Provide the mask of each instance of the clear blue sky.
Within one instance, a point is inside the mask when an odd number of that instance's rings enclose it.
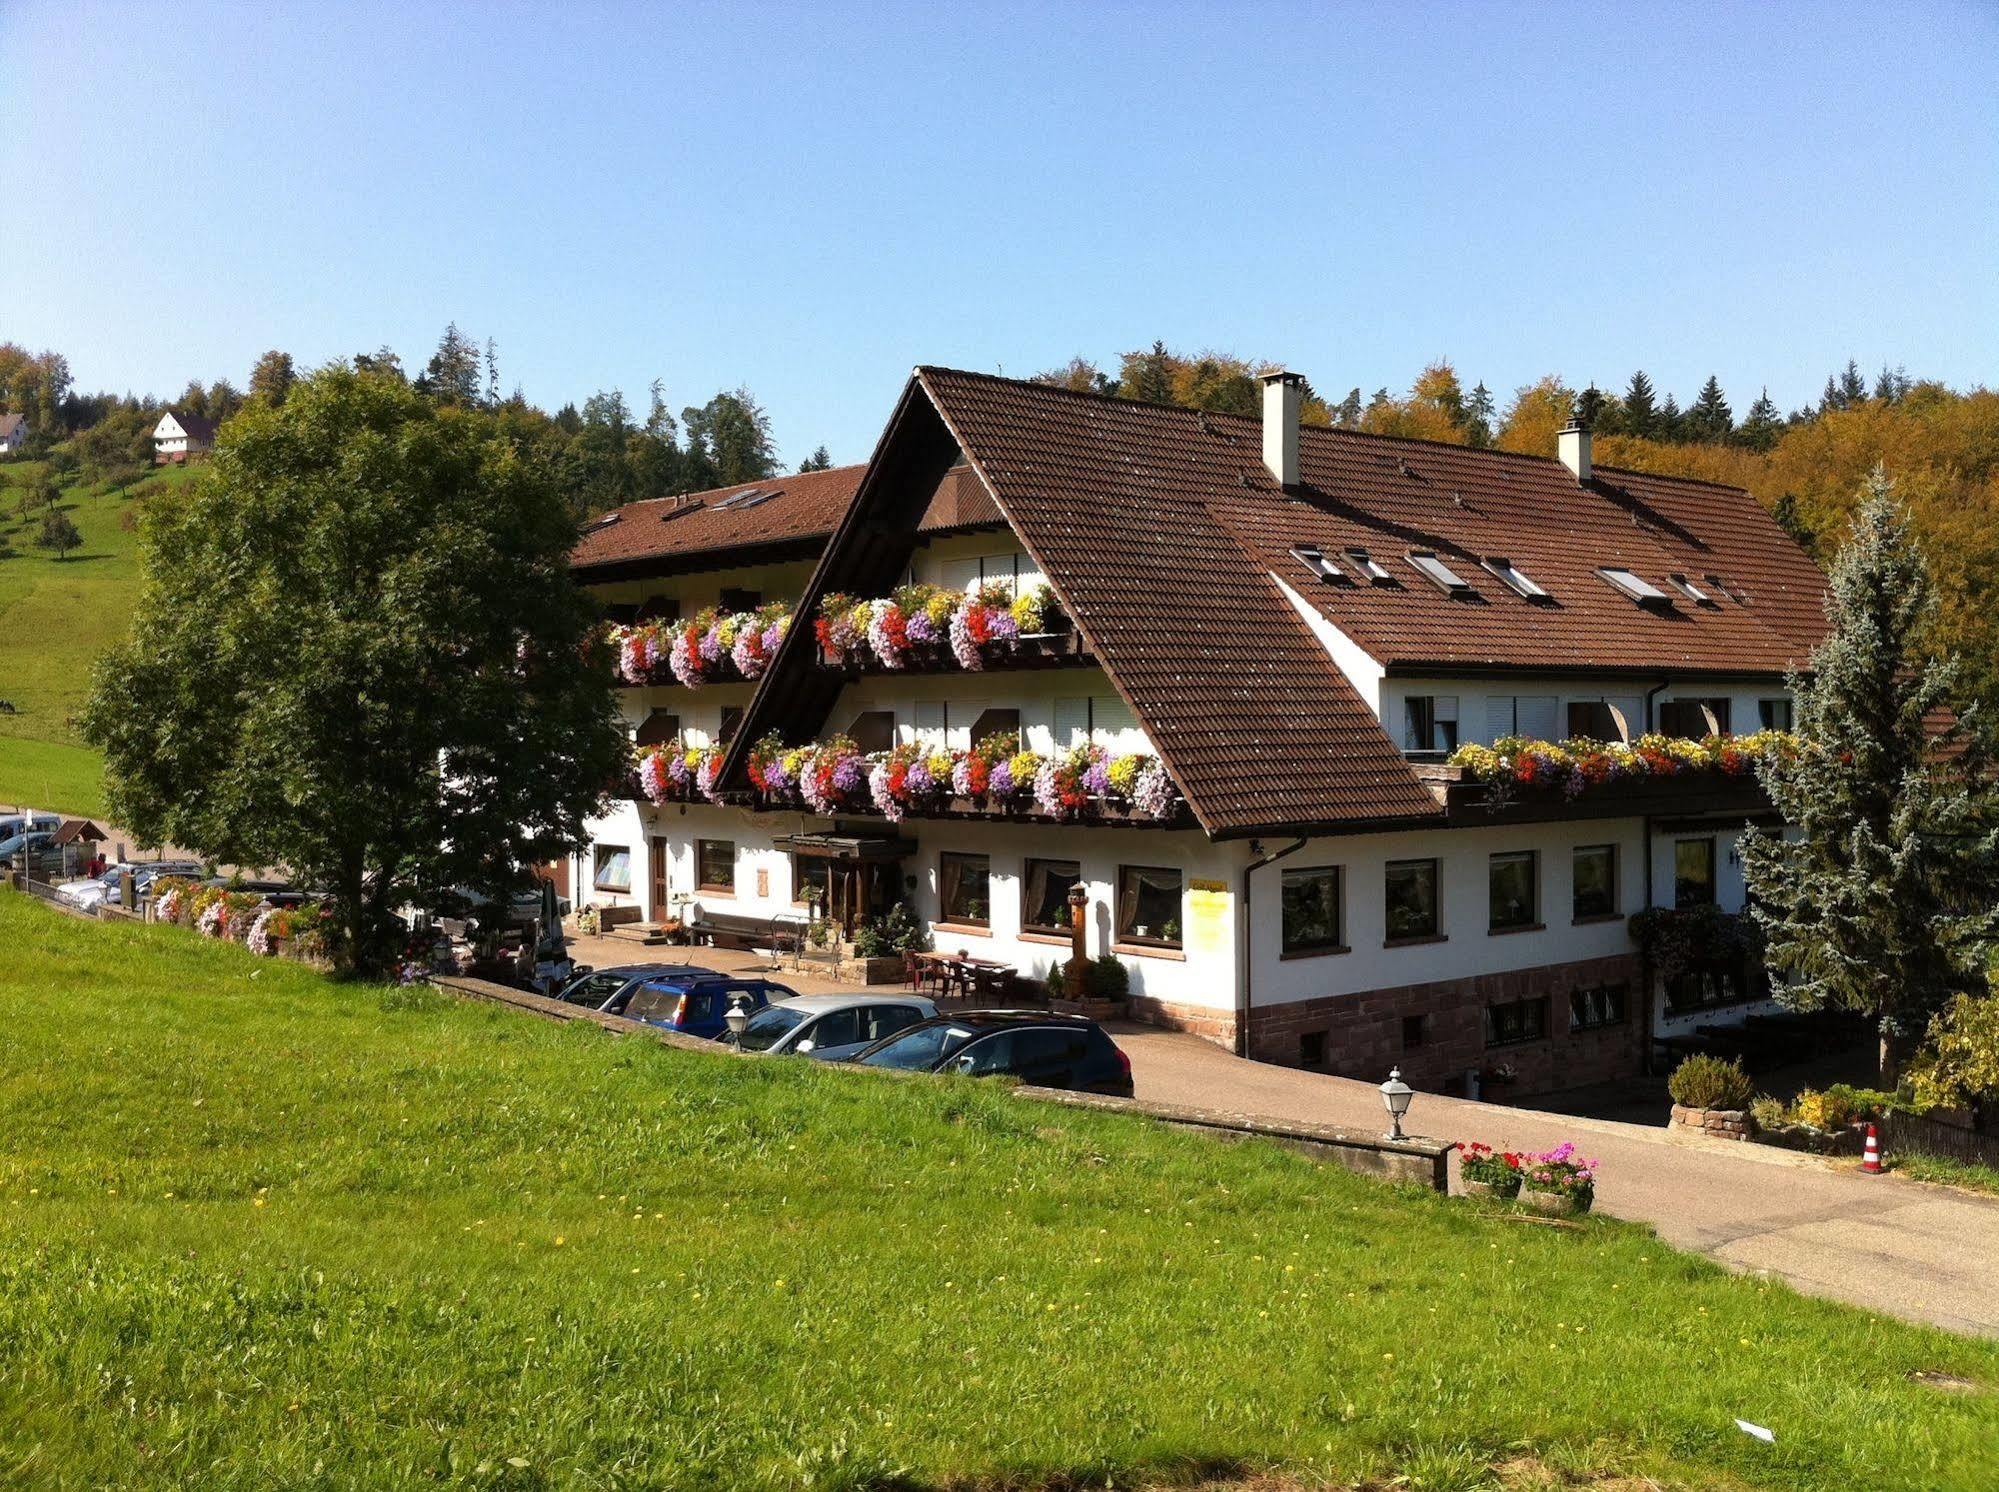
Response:
[[[0,0],[0,137],[17,172],[0,208],[1,337],[66,351],[81,386],[173,393],[191,376],[243,381],[260,351],[280,346],[307,364],[389,343],[419,366],[447,320],[499,344],[504,382],[549,407],[617,385],[640,407],[655,376],[676,408],[744,383],[770,408],[783,456],[793,463],[823,439],[839,461],[864,459],[911,364],[925,361],[1027,374],[1082,352],[1105,362],[1152,339],[1284,360],[1326,391],[1406,385],[1441,355],[1501,395],[1545,372],[1618,386],[1637,365],[1685,401],[1713,370],[1742,413],[1763,382],[1786,408],[1807,400],[1848,355],[1963,384],[1994,381],[1999,352],[1999,8],[1992,4],[1659,6],[1001,5],[816,6],[132,5]]]

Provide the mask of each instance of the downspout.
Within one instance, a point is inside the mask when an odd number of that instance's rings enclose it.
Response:
[[[1643,1014],[1641,1070],[1647,1076],[1654,1075],[1656,1019],[1656,998],[1653,986],[1653,965],[1649,949],[1641,949],[1640,983]],[[1642,843],[1644,910],[1653,906],[1655,885],[1654,860],[1654,819],[1648,813],[1643,820]],[[1649,734],[1655,726],[1655,702],[1658,694],[1671,684],[1666,679],[1650,689],[1644,699],[1645,729]]]
[[[1236,996],[1234,1052],[1240,1058],[1250,1054],[1250,1025],[1252,1009],[1251,987],[1253,964],[1253,937],[1252,898],[1253,873],[1295,853],[1306,845],[1308,840],[1301,836],[1288,847],[1252,860],[1243,870],[1241,878],[1241,921],[1238,936],[1238,974]],[[1258,842],[1252,841],[1252,851],[1258,847]]]

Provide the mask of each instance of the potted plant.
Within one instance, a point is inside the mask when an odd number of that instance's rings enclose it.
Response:
[[[1456,1147],[1460,1158],[1460,1175],[1466,1194],[1510,1201],[1520,1193],[1522,1182],[1521,1155],[1510,1151],[1498,1152],[1482,1142],[1459,1142]]]
[[[1529,1209],[1548,1216],[1565,1217],[1588,1212],[1593,1204],[1596,1161],[1578,1158],[1573,1142],[1565,1142],[1550,1151],[1525,1157],[1522,1169],[1520,1199]]]
[[[1483,1071],[1480,1075],[1481,1096],[1492,1101],[1502,1101],[1509,1096],[1518,1079],[1518,1070],[1511,1063],[1501,1063]]]

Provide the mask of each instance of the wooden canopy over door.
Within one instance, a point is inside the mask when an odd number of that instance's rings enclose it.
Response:
[[[800,857],[827,861],[828,903],[823,912],[850,938],[861,919],[882,915],[903,899],[902,860],[916,851],[916,843],[908,839],[831,833],[788,836],[776,840],[776,846]]]

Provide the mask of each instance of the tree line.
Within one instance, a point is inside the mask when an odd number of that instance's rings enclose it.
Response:
[[[530,402],[518,386],[502,394],[497,347],[492,340],[481,342],[450,323],[429,358],[413,372],[386,346],[339,361],[356,372],[402,383],[434,406],[480,412],[523,451],[546,461],[571,510],[584,517],[639,499],[773,478],[782,470],[768,414],[747,387],[718,392],[704,403],[670,411],[663,380],[654,380],[642,414],[615,388],[550,412]],[[142,479],[154,461],[151,434],[163,410],[172,409],[222,425],[250,406],[281,407],[301,375],[290,353],[273,349],[257,359],[242,390],[226,378],[205,385],[192,379],[175,399],[77,391],[65,356],[0,343],[0,411],[25,414],[29,430],[27,454],[48,461],[48,475],[58,483],[78,479],[120,488]],[[822,444],[797,469],[818,471],[832,464]]]

